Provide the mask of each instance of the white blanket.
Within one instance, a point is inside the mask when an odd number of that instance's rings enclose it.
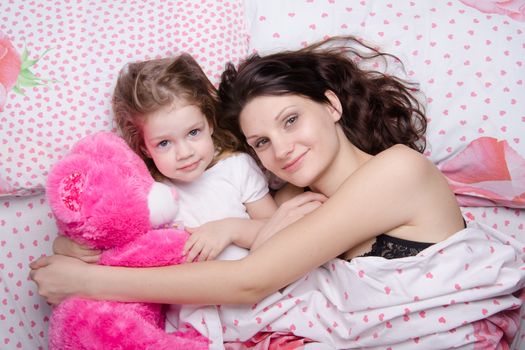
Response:
[[[440,349],[461,347],[467,349],[488,348],[495,349],[511,342],[519,324],[518,310],[522,302],[518,294],[525,284],[525,245],[507,235],[480,224],[474,224],[444,241],[427,248],[417,256],[391,260],[375,257],[354,258],[350,263],[339,259],[333,260],[285,288],[281,293],[275,293],[253,306],[183,306],[181,312],[179,326],[188,323],[212,341],[210,349],[224,349],[224,342],[241,343],[263,332],[281,332],[301,336],[337,349],[359,348],[398,349]]]

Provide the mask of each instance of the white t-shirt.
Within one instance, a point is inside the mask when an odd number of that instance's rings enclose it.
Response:
[[[238,153],[221,160],[212,167],[208,169],[195,181],[188,183],[169,183],[177,189],[179,196],[179,209],[176,220],[183,222],[185,226],[193,227],[201,225],[210,221],[222,219],[230,217],[249,218],[244,204],[256,201],[260,199],[269,192],[267,181],[264,175],[250,155],[243,153]]]
[[[252,157],[244,153],[237,153],[217,162],[214,166],[208,169],[197,179],[189,183],[169,183],[177,189],[179,197],[179,210],[175,220],[181,222],[184,226],[193,227],[199,226],[210,221],[233,217],[238,218],[250,218],[244,204],[256,201],[265,196],[269,191],[266,178]],[[234,260],[242,258],[248,254],[248,250],[231,244],[216,258],[220,260]]]
[[[167,183],[177,189],[179,197],[179,209],[176,220],[189,227],[199,226],[207,222],[231,217],[242,218],[250,218],[243,204],[257,201],[269,192],[266,178],[253,159],[248,154],[238,153],[221,160],[211,168],[205,171],[201,177],[190,183]],[[172,332],[178,329],[179,321],[183,321],[195,312],[208,312],[217,320],[215,306],[169,305],[166,316],[166,330]],[[242,258],[248,254],[248,250],[231,244],[216,258],[220,260],[233,260]]]

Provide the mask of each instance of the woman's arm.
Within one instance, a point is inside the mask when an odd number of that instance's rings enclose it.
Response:
[[[424,180],[428,160],[411,154],[391,157],[386,150],[366,163],[343,183],[336,192],[324,204],[276,234],[259,248],[243,259],[236,261],[213,261],[147,269],[98,266],[88,265],[77,260],[58,256],[44,258],[32,264],[31,276],[39,286],[39,292],[52,303],[56,303],[71,295],[80,295],[93,298],[129,301],[144,301],[170,303],[193,303],[208,304],[253,303],[294,281],[308,272],[362,242],[410,221],[418,203],[416,195],[424,190]]]
[[[304,192],[305,188],[295,186],[289,183],[286,184],[286,185],[277,191],[276,191],[274,195],[274,199],[278,206],[279,206],[283,203]]]
[[[310,192],[303,192],[281,204],[276,213],[272,217],[258,233],[256,238],[251,247],[252,251],[260,247],[264,242],[283,229],[319,207],[328,198],[322,194]]]

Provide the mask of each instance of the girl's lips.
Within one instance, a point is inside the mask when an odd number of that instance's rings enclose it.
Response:
[[[306,153],[307,152],[305,152],[290,162],[286,164],[282,169],[288,172],[293,172],[299,168]]]
[[[198,167],[200,161],[196,161],[196,162],[190,164],[186,166],[182,167],[177,170],[187,172],[194,170]]]

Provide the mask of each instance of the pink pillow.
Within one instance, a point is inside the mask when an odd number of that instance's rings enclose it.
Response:
[[[470,6],[484,13],[490,13],[506,15],[518,21],[525,21],[525,0],[459,0],[463,3],[468,6]]]
[[[451,187],[456,194],[461,206],[504,206],[514,208],[525,208],[525,159],[521,156],[504,140],[499,141],[491,137],[481,137],[471,142],[466,148],[451,159],[445,161],[438,165],[441,170],[447,177]]]

